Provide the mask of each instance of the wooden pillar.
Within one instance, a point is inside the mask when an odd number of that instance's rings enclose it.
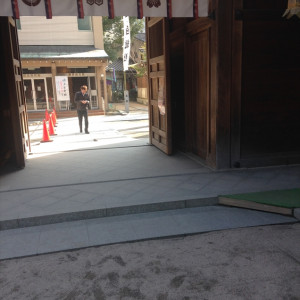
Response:
[[[103,94],[105,106],[105,111],[108,111],[108,106],[107,91],[106,76],[106,74],[105,67],[101,67],[101,74],[103,74],[103,76],[101,77],[103,81],[104,89],[104,96]]]
[[[231,15],[232,25],[231,29],[232,33],[231,39],[232,47],[231,51],[232,61],[231,60],[232,66],[231,72],[232,76],[231,89],[230,112],[230,127],[231,125],[230,134],[230,142],[231,148],[230,159],[231,157],[230,166],[232,168],[240,168],[241,142],[241,113],[242,109],[241,105],[242,89],[242,76],[243,34],[243,23],[241,19],[240,21],[237,14],[239,10],[243,9],[243,0],[233,0],[232,12],[236,13]]]
[[[96,86],[97,92],[98,106],[101,110],[105,111],[103,105],[102,101],[101,88],[101,71],[100,67],[96,66],[98,67],[94,67],[96,68]]]
[[[217,168],[220,169],[231,168],[231,123],[233,121],[231,118],[231,105],[232,89],[231,91],[232,83],[232,34],[233,12],[233,0],[228,1],[218,1],[218,5],[216,9],[217,35],[217,63],[218,67],[217,76],[218,87],[217,94],[217,129],[216,127],[217,135],[216,153],[217,157]],[[233,79],[238,78],[238,74],[233,74]]]
[[[57,73],[56,65],[54,61],[51,64],[52,81],[52,86],[53,90],[54,100],[55,109],[58,110],[59,110],[58,102],[57,99],[56,90],[56,86],[55,77]]]
[[[101,66],[97,67],[96,68],[96,72],[97,88],[98,102],[99,108],[103,110],[105,114],[108,109],[107,95],[106,78],[105,68]],[[103,83],[103,93],[101,86]],[[105,100],[103,101],[102,102],[102,97]]]

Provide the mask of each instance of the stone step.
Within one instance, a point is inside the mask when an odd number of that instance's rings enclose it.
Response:
[[[152,212],[92,219],[39,226],[0,231],[0,260],[70,250],[118,243],[131,242],[159,238],[166,238],[175,237],[220,230],[275,224],[292,223],[297,221],[293,218],[281,215],[242,209],[217,206],[205,206],[203,207],[198,207]]]
[[[48,214],[25,217],[14,219],[0,220],[0,231],[4,230],[20,228],[43,225],[90,219],[135,214],[154,212],[170,210],[216,205],[218,201],[217,197],[212,197],[210,198],[188,199],[182,200],[161,202],[145,203],[134,205],[129,205],[113,207],[109,207],[89,210],[72,211],[65,213]]]

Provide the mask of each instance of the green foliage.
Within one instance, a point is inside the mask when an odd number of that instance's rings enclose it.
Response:
[[[129,99],[133,101],[136,101],[137,99],[137,90],[135,89],[130,89],[129,92]]]
[[[139,63],[130,66],[130,67],[135,69],[136,73],[136,77],[143,77],[147,75],[147,58],[146,43],[144,43],[140,48],[143,54],[143,60]]]
[[[114,19],[110,19],[107,17],[102,17],[103,22],[104,44],[104,48],[109,57],[110,61],[114,61],[120,57],[122,57],[123,35],[123,17],[115,17]],[[131,38],[138,33],[144,32],[145,26],[144,19],[138,19],[135,17],[129,17],[130,25],[130,32]]]
[[[136,72],[136,77],[142,77],[146,75],[147,75],[147,67],[145,63],[141,64],[137,64],[133,65],[130,66],[135,69],[137,73]]]
[[[124,98],[124,92],[122,91],[116,90],[112,92],[112,101],[115,102],[122,102]]]

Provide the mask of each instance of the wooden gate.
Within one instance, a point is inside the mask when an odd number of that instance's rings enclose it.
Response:
[[[199,19],[187,25],[186,30],[187,35],[186,42],[186,107],[187,137],[188,149],[198,156],[211,166],[215,166],[215,129],[214,131],[215,123],[215,108],[213,104],[212,94],[211,90],[214,83],[212,75],[213,70],[212,66],[213,62],[214,49],[212,46],[212,30],[213,22],[208,19],[203,20]]]
[[[147,34],[147,47],[148,63],[149,85],[148,91],[150,122],[150,142],[168,155],[172,154],[171,122],[171,113],[169,79],[169,57],[167,40],[168,42],[168,25],[165,18],[147,18],[146,22]]]
[[[231,160],[232,167],[242,167],[281,164],[292,164],[299,160],[300,143],[299,130],[300,92],[299,88],[300,48],[300,23],[297,18],[288,20],[281,17],[286,7],[286,1],[282,0],[273,1],[271,7],[266,1],[234,0],[233,43],[232,51],[234,80],[231,103]]]
[[[6,119],[5,124],[7,131],[6,135],[11,134],[12,138],[9,143],[8,148],[10,148],[12,160],[13,160],[18,168],[25,168],[25,161],[30,145],[28,125],[28,120],[25,99],[23,82],[17,31],[14,20],[10,17],[0,17],[1,29],[1,42],[4,56],[3,59],[4,70],[2,71],[6,74],[3,86],[6,84],[6,91],[5,89],[6,100],[8,104],[3,113]]]

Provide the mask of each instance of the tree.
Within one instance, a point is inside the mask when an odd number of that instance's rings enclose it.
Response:
[[[144,53],[143,56],[143,60],[139,63],[137,63],[130,66],[134,69],[135,69],[137,78],[138,77],[142,77],[147,76],[147,62],[146,47],[146,43],[144,43],[141,47],[142,52]]]
[[[109,57],[110,61],[114,61],[120,57],[122,57],[123,37],[123,17],[115,17],[114,19],[110,19],[107,17],[103,17],[103,21],[104,43],[104,48]],[[144,19],[138,19],[135,17],[130,17],[130,29],[131,39],[135,34],[140,33],[145,31],[145,26]]]

